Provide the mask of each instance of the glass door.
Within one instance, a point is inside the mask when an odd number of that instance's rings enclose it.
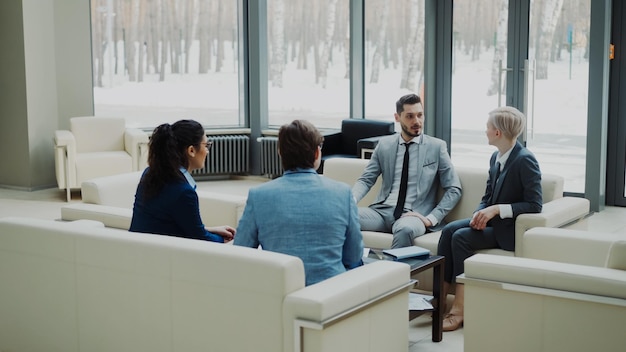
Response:
[[[495,149],[487,143],[485,132],[488,113],[499,105],[505,105],[507,100],[507,60],[509,9],[509,0],[454,0],[453,5],[453,24],[451,122],[451,156],[455,166],[474,167],[488,170],[489,157]]]
[[[564,191],[575,193],[584,193],[585,181],[589,72],[589,49],[591,0],[571,0],[567,1],[543,0],[535,0],[530,2],[528,58],[525,62],[524,72],[525,92],[523,107],[528,119],[527,124],[526,145],[536,155],[543,173],[562,175],[565,179]]]
[[[536,156],[544,173],[561,175],[565,178],[564,192],[584,193],[585,173],[589,53],[590,14],[591,0],[455,0],[453,14],[453,40],[451,153],[454,164],[487,168],[489,157],[495,148],[488,145],[484,132],[488,112],[499,106],[506,105],[517,107],[527,115],[527,130],[520,138]]]

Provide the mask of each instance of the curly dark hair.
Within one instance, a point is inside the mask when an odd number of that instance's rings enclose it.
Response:
[[[167,123],[157,126],[153,132],[149,144],[148,163],[149,167],[146,172],[141,181],[143,185],[146,198],[149,198],[155,195],[169,182],[179,179],[185,179],[180,171],[180,167],[187,168],[189,164],[186,152],[189,146],[199,146],[203,139],[205,132],[203,126],[195,120],[180,120],[171,125]]]

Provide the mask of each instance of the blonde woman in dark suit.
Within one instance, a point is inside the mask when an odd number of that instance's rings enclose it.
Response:
[[[525,116],[518,110],[512,107],[501,107],[489,112],[486,133],[489,144],[499,149],[491,155],[490,168],[485,193],[471,219],[460,220],[450,223],[444,227],[438,246],[438,255],[445,255],[444,282],[444,298],[459,274],[464,273],[464,260],[473,255],[478,249],[499,248],[511,251],[515,250],[515,220],[518,215],[526,213],[539,213],[542,209],[541,173],[538,162],[532,153],[517,141],[525,126]],[[463,324],[464,288],[462,284],[457,284],[455,288],[455,299],[449,313],[444,317],[443,331],[455,331]]]

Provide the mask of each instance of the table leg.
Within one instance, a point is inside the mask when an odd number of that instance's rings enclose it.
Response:
[[[446,259],[442,259],[439,263],[433,267],[433,295],[436,299],[437,303],[432,314],[432,342],[440,342],[442,339],[442,327],[444,311],[443,307],[444,307],[446,297],[443,297],[443,281],[444,283],[443,274],[443,268],[445,260]]]

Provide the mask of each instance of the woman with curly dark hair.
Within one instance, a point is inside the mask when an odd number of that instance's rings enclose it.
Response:
[[[142,176],[136,192],[130,231],[135,232],[151,233],[218,242],[232,241],[236,230],[230,226],[204,227],[200,216],[198,197],[196,191],[196,184],[190,173],[193,170],[202,168],[211,145],[201,124],[193,120],[180,120],[171,125],[167,123],[158,126],[154,130],[149,143],[148,166]]]

